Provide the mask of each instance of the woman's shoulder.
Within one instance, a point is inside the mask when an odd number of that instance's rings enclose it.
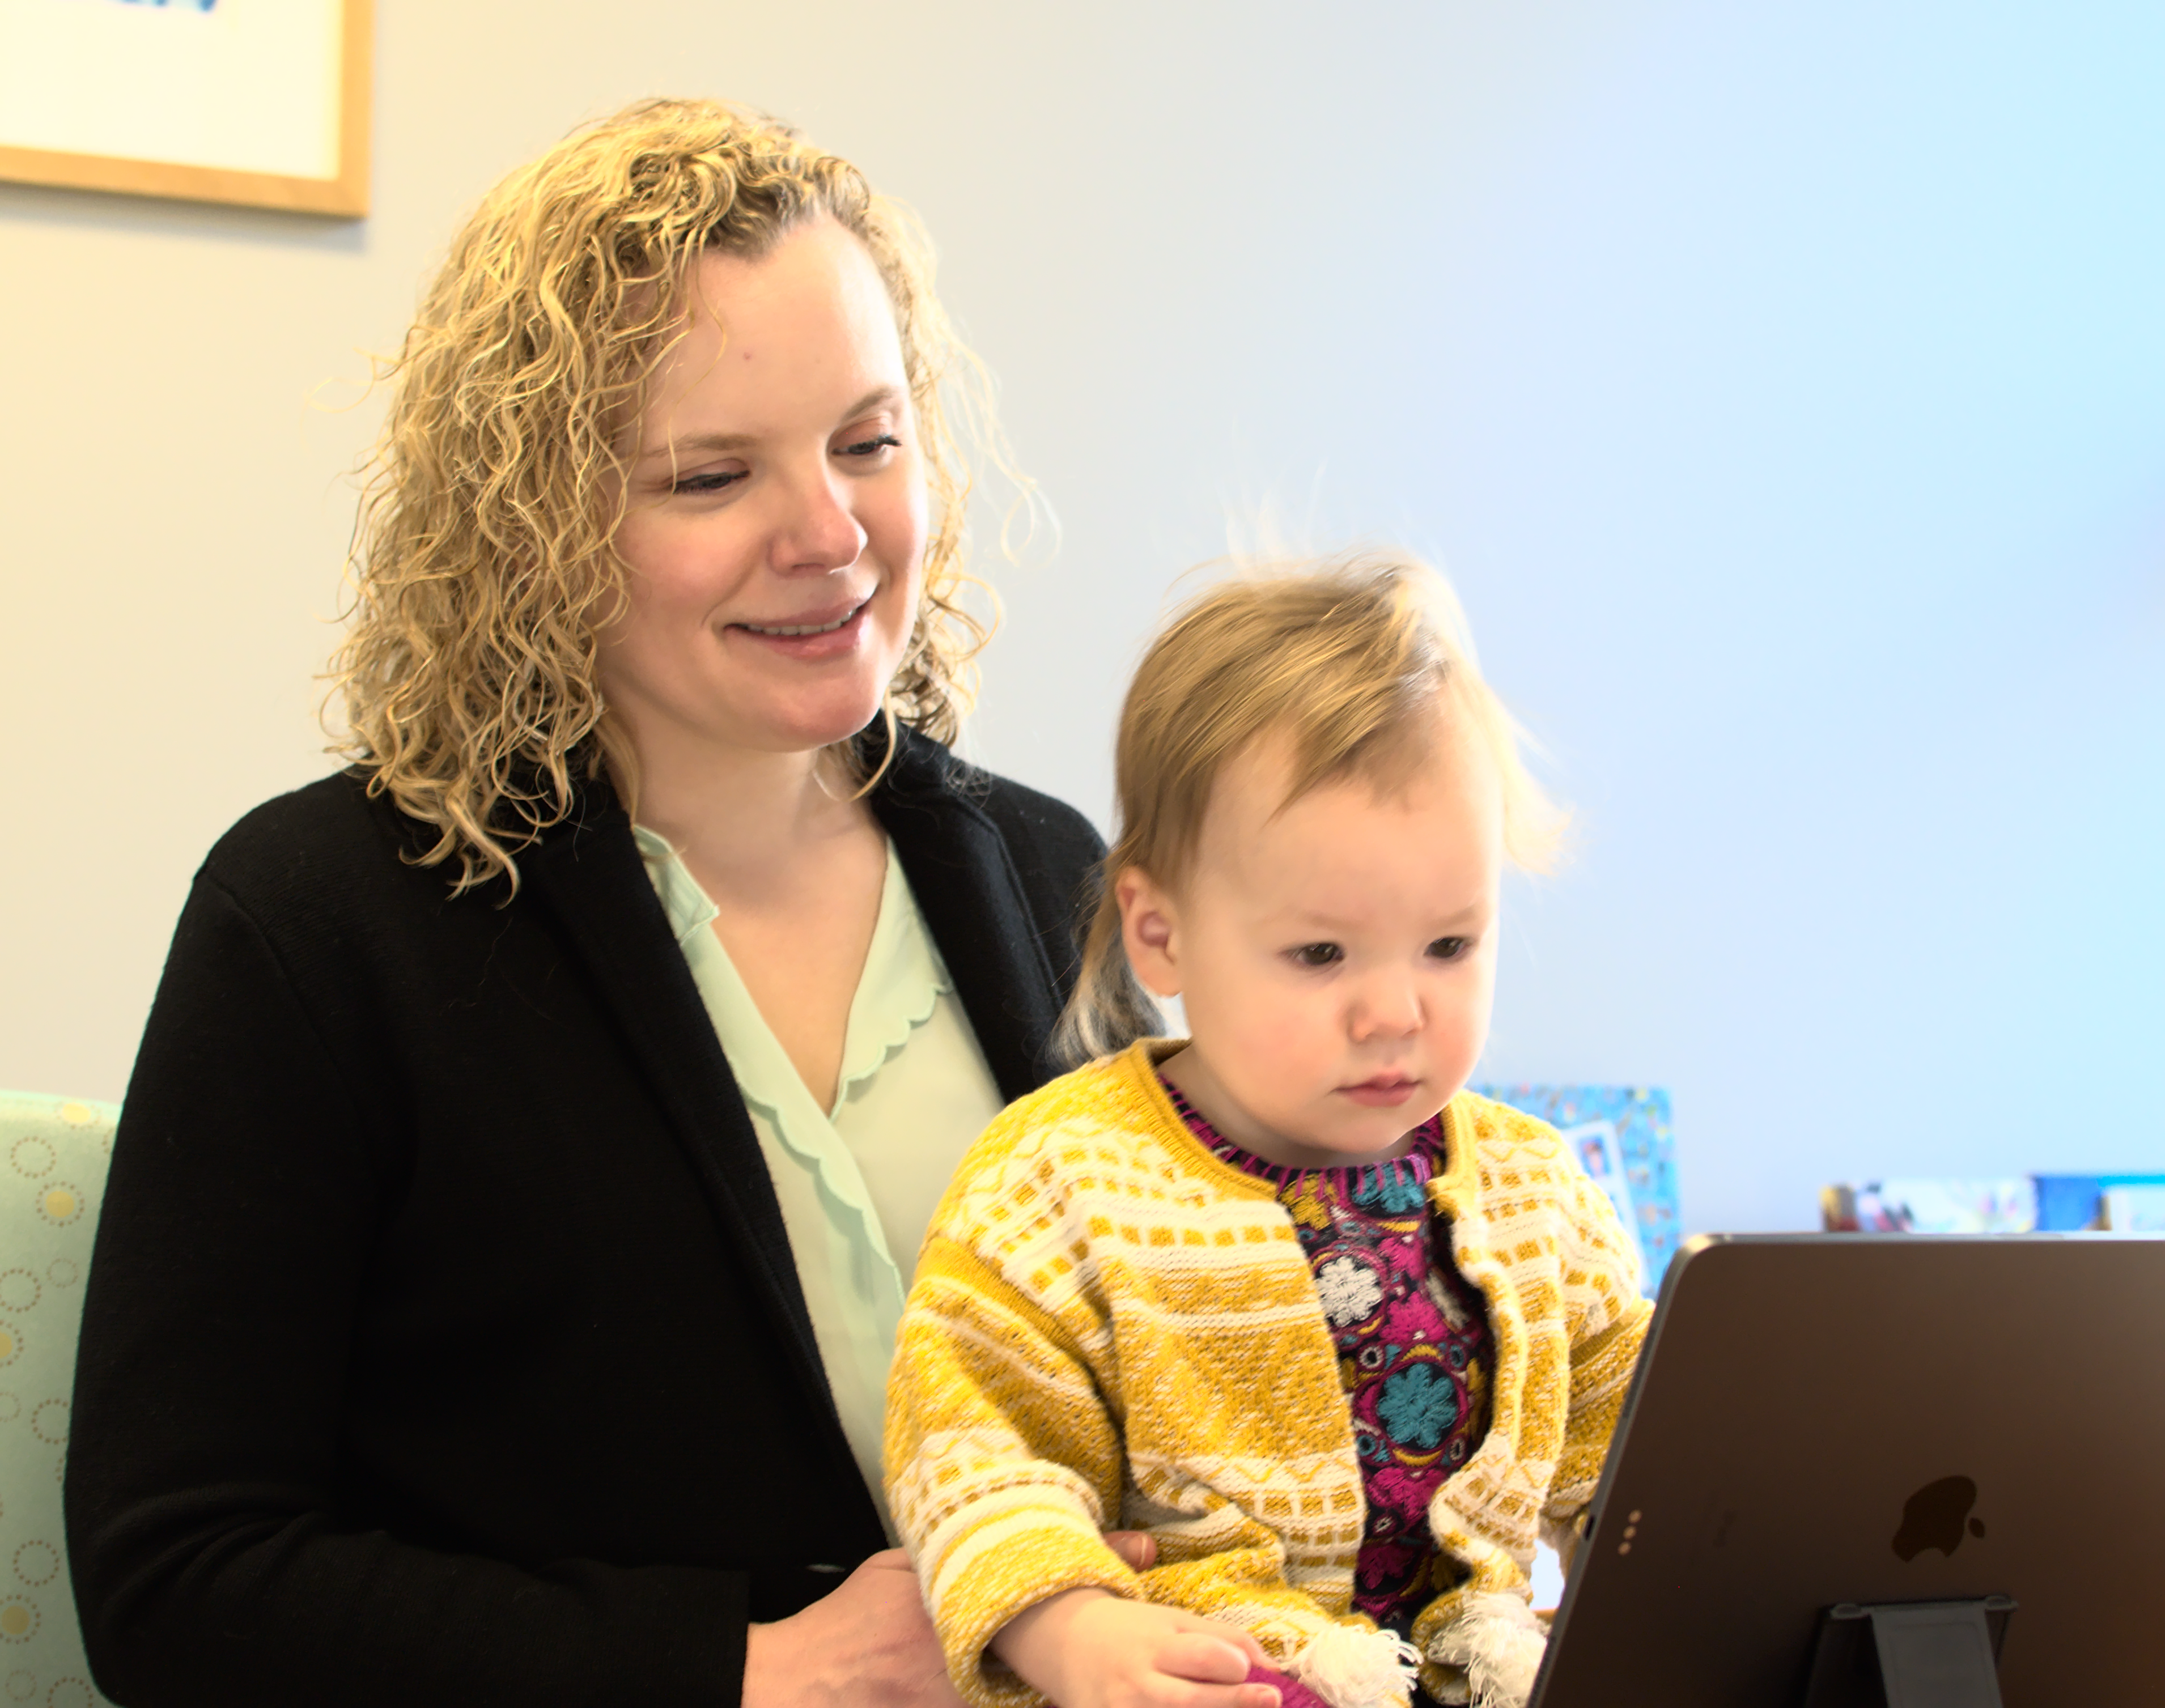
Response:
[[[213,845],[203,863],[204,873],[229,890],[247,894],[271,894],[297,883],[318,883],[334,872],[352,877],[396,864],[400,837],[395,809],[369,799],[365,777],[343,770],[274,798],[243,814]]]
[[[899,804],[938,805],[982,817],[991,824],[1018,863],[1046,870],[1079,872],[1093,865],[1104,856],[1104,841],[1088,817],[1060,799],[977,766],[927,735],[903,725],[893,761],[882,778],[882,790]]]
[[[1072,862],[1089,863],[1103,858],[1105,844],[1093,825],[1083,814],[1064,801],[1020,783],[958,762],[965,783],[981,808],[999,826],[1011,844],[1020,843]]]
[[[501,877],[458,890],[459,859],[427,859],[441,839],[438,828],[410,817],[385,793],[371,790],[367,773],[356,767],[331,774],[264,803],[244,814],[213,845],[198,874],[198,885],[209,884],[266,928],[287,922],[313,932],[340,920],[424,919],[435,930],[449,915],[487,915],[500,930],[505,909],[523,915],[526,882],[516,891]],[[583,796],[572,814],[516,852],[523,875],[533,857],[561,838],[585,839],[620,824],[629,846],[629,828],[610,798]]]

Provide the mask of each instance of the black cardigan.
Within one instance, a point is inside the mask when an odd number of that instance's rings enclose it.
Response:
[[[730,1705],[740,1695],[746,1621],[795,1611],[885,1542],[830,1399],[777,1205],[739,1092],[614,795],[603,785],[519,861],[524,886],[451,898],[445,870],[410,864],[417,826],[343,775],[277,799],[241,820],[207,858],[181,919],[127,1094],[86,1294],[66,1489],[70,1563],[98,1687],[128,1706]],[[1049,797],[964,767],[929,740],[909,735],[872,797],[1002,1094],[1013,1099],[1051,1077],[1047,1038],[1072,978],[1074,910],[1102,843],[1082,817]]]

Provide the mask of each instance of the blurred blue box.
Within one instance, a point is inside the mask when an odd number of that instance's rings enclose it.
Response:
[[[2123,1187],[2147,1188],[2165,1187],[2165,1173],[2112,1173],[2091,1175],[2036,1174],[2038,1231],[2078,1231],[2104,1226],[2104,1194],[2110,1189]]]

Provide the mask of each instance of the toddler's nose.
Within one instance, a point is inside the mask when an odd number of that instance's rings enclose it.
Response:
[[[1367,982],[1357,996],[1351,1017],[1354,1038],[1361,1042],[1377,1038],[1409,1036],[1420,1029],[1423,1015],[1420,994],[1412,981],[1403,978],[1380,975]]]

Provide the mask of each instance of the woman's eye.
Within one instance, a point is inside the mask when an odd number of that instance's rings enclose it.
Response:
[[[677,477],[670,488],[675,495],[706,495],[720,492],[747,477],[747,471],[718,471]]]
[[[893,435],[882,434],[840,447],[840,455],[855,457],[870,457],[887,448],[899,448],[901,441]]]
[[[1435,940],[1427,946],[1430,957],[1445,961],[1454,961],[1462,957],[1471,948],[1472,940],[1461,936],[1447,936]]]
[[[1298,965],[1305,967],[1318,968],[1335,964],[1342,958],[1343,952],[1339,945],[1328,942],[1318,942],[1301,946],[1289,952],[1292,959]]]

